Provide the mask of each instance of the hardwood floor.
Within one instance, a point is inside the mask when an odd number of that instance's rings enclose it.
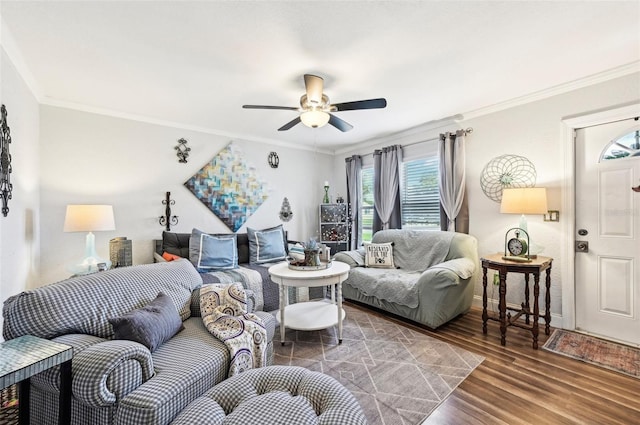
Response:
[[[469,313],[447,324],[435,331],[414,327],[431,336],[479,354],[487,358],[429,417],[423,425],[500,424],[599,424],[640,424],[640,379],[635,378],[549,352],[541,348],[547,338],[542,327],[540,338],[540,349],[534,351],[531,346],[531,332],[513,327],[507,329],[507,343],[505,347],[500,346],[499,323],[489,320],[487,336],[482,334],[481,309],[473,308]]]

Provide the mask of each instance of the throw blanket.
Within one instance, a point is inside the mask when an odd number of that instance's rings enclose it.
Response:
[[[371,240],[375,243],[393,242],[394,262],[397,267],[407,272],[422,272],[434,265],[444,262],[449,251],[451,242],[456,233],[452,232],[439,232],[417,231],[394,229],[378,231]]]
[[[211,277],[208,279],[203,278],[204,283],[214,283],[229,284],[239,282],[241,282],[243,287],[253,291],[255,299],[255,310],[264,310],[263,283],[263,278],[258,271],[243,267],[239,267],[235,269],[205,273]]]
[[[241,283],[233,283],[228,285],[220,284],[203,285],[200,290],[200,305],[203,322],[208,331],[223,342],[230,351],[231,359],[228,376],[232,376],[252,368],[259,368],[266,364],[266,353],[267,339],[266,330],[261,319],[253,313],[247,313],[247,302],[246,293]]]
[[[418,272],[408,272],[398,269],[368,268],[355,268],[350,271],[348,279],[348,284],[354,288],[359,290],[362,294],[409,307],[414,308],[419,306],[418,288],[417,284],[421,274]]]

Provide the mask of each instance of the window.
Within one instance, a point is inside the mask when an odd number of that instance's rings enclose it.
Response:
[[[402,228],[422,230],[440,230],[440,206],[438,180],[439,168],[439,162],[436,155],[424,158],[403,162],[401,173],[402,182],[401,186]]]
[[[440,230],[440,206],[438,180],[439,164],[437,155],[430,156],[404,162],[401,168],[401,187],[402,227],[406,229],[425,230]],[[363,167],[361,171],[362,193],[362,205],[360,211],[360,230],[363,242],[370,242],[372,237],[372,229],[374,206],[373,192],[374,182],[374,172],[373,167]]]
[[[363,242],[370,242],[372,238],[372,225],[373,221],[374,199],[373,189],[374,177],[373,167],[364,168],[364,166],[361,171],[362,193],[362,206],[360,212],[360,230]]]
[[[631,156],[640,156],[640,130],[636,130],[626,134],[621,137],[616,139],[609,143],[609,144],[601,156],[601,160],[607,160],[623,158]]]

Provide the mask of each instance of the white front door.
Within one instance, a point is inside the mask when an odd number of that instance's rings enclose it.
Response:
[[[576,130],[576,198],[575,237],[577,246],[575,260],[575,288],[576,330],[613,340],[640,346],[640,150],[635,144],[635,131],[640,129],[638,122],[631,119]],[[588,242],[588,252],[583,252],[579,249],[586,247],[581,242]]]

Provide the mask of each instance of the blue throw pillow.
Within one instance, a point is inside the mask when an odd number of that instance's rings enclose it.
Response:
[[[234,269],[238,267],[237,238],[235,234],[208,234],[194,228],[190,237],[189,248],[190,260],[199,272],[203,273],[211,271],[220,270]]]
[[[152,352],[179,332],[184,328],[181,318],[173,302],[169,296],[163,293],[159,293],[157,297],[144,307],[126,313],[121,316],[108,319],[114,330],[114,339],[122,339],[131,340],[144,345]]]
[[[261,230],[256,230],[251,228],[247,228],[247,232],[249,241],[250,261],[251,264],[257,264],[266,263],[284,260],[287,254],[285,247],[286,240],[284,231],[282,225]]]

